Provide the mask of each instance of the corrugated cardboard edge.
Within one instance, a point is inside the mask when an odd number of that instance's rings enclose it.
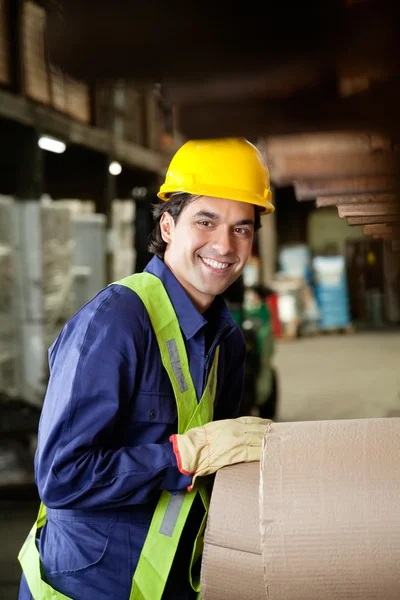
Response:
[[[266,431],[264,435],[261,454],[260,467],[259,496],[259,520],[260,536],[261,550],[262,548],[263,540],[266,539],[266,531],[265,522],[263,518],[264,510],[264,501],[265,497],[264,486],[264,471],[265,461],[270,433],[271,432],[272,422],[267,427]],[[263,574],[266,598],[268,600],[270,600],[268,573],[268,566],[263,559]]]
[[[261,600],[265,599],[264,590],[264,584],[262,574],[262,555],[235,550],[228,547],[205,544],[203,559],[207,562],[207,576],[202,579],[200,587],[201,591],[201,600],[243,600],[247,598],[254,600]]]
[[[221,600],[225,598],[240,600],[247,598],[254,600],[264,600],[265,596],[261,550],[261,542],[259,534],[259,503],[258,499],[259,489],[260,462],[238,464],[220,469],[216,476],[205,535],[200,586],[202,600]],[[248,510],[255,511],[249,516]],[[243,520],[238,522],[241,515]]]

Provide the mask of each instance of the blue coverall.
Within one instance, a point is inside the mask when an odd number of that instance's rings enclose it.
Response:
[[[177,409],[170,381],[161,361],[156,339],[143,303],[135,292],[121,285],[114,285],[106,288],[77,312],[64,327],[49,351],[50,377],[39,426],[38,445],[35,457],[35,476],[40,496],[47,509],[47,522],[42,530],[38,543],[45,580],[54,588],[75,600],[128,600],[133,576],[161,490],[165,489],[173,493],[188,487],[192,478],[179,473],[169,436],[177,432]],[[153,257],[145,269],[161,279],[171,300],[179,320],[189,359],[189,364],[198,399],[203,393],[216,346],[220,344],[217,391],[214,412],[214,420],[236,417],[242,394],[245,351],[244,337],[231,316],[222,297],[217,296],[207,312],[200,314],[178,281],[161,259]],[[173,600],[194,598],[187,576],[191,551],[201,515],[200,506],[195,503],[183,534],[163,598]],[[22,576],[19,600],[32,599],[26,583]]]

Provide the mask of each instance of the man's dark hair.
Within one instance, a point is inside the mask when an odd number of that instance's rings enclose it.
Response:
[[[153,218],[155,221],[155,226],[151,234],[148,250],[163,260],[167,244],[163,239],[161,233],[160,222],[162,215],[166,212],[170,213],[176,223],[183,209],[197,197],[187,193],[174,193],[168,201],[161,201],[153,206],[152,212]]]
[[[161,234],[160,221],[162,216],[165,212],[169,212],[173,218],[175,223],[177,222],[180,215],[183,210],[187,205],[198,197],[198,196],[186,193],[181,192],[177,193],[174,193],[168,201],[162,201],[152,206],[152,214],[155,221],[155,226],[151,234],[148,248],[149,252],[156,255],[163,260],[165,251],[167,247],[167,243],[163,239]],[[261,226],[260,214],[258,208],[255,206],[255,232],[259,230]]]

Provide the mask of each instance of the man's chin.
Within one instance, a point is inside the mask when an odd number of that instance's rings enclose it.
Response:
[[[198,291],[205,295],[210,296],[214,296],[219,295],[225,292],[228,287],[237,280],[241,273],[230,273],[230,277],[204,277],[204,275],[198,278],[196,287]]]
[[[203,286],[201,290],[202,293],[206,295],[215,297],[215,296],[223,294],[233,282],[234,281],[228,281],[223,284],[215,285]]]

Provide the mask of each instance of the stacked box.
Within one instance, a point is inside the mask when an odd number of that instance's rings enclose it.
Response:
[[[74,79],[49,62],[46,52],[44,36],[47,16],[45,8],[32,0],[25,0],[23,6],[22,35],[24,71],[25,90],[28,97],[45,105],[49,105],[72,118],[88,125],[91,120],[91,110],[90,89],[87,83]],[[1,44],[2,24],[0,16],[0,83],[2,74],[1,65],[2,48]],[[0,0],[0,10],[2,5]]]
[[[71,233],[73,241],[72,272],[74,284],[75,310],[79,310],[84,304],[92,299],[107,284],[106,273],[107,260],[106,259],[107,247],[106,224],[106,215],[95,213],[95,203],[88,200],[66,199],[56,201],[57,207],[66,209],[70,212],[72,228]]]
[[[68,208],[72,215],[73,216],[77,216],[90,215],[95,213],[95,203],[90,200],[68,199],[61,199],[57,201],[57,206],[60,207]]]
[[[90,93],[89,85],[84,82],[75,79],[69,76],[65,76],[64,80],[65,82],[65,95],[66,113],[71,117],[85,124],[89,124],[91,120]]]
[[[343,328],[349,326],[351,322],[349,304],[347,281],[345,267],[345,261],[343,256],[320,256],[313,259],[313,270],[315,295],[320,309],[320,327],[323,329],[330,329]]]
[[[300,244],[298,245],[283,246],[280,250],[279,255],[279,269],[285,276],[299,278],[303,278],[307,281],[310,281],[311,269],[311,257],[309,248],[305,245]]]
[[[44,204],[40,207],[41,237],[42,279],[43,303],[44,339],[46,349],[52,344],[62,326],[75,313],[75,304],[73,278],[73,245],[71,213],[67,207],[59,206],[57,202]]]
[[[7,4],[6,0],[0,0],[0,84],[9,85],[11,81],[11,73],[10,64],[11,60],[10,53],[10,39],[8,25],[8,21]]]
[[[286,276],[282,273],[278,273],[275,278],[271,283],[271,287],[277,295],[277,302],[278,314],[282,336],[289,339],[297,337],[299,332],[303,310],[302,301],[302,297],[304,286],[304,279],[300,277],[292,277]]]
[[[134,225],[136,210],[136,206],[134,200],[114,200],[112,207],[112,228],[111,230],[112,240],[111,244],[113,257],[112,264],[112,280],[115,281],[132,274],[135,270],[135,262],[136,254],[134,248],[134,241],[135,229]]]
[[[24,77],[27,95],[32,99],[47,105],[50,104],[51,94],[50,83],[45,50],[44,35],[46,20],[46,13],[45,9],[34,2],[25,0],[23,7],[23,22],[22,26],[24,69]]]
[[[67,113],[67,99],[65,79],[64,73],[61,69],[50,63],[49,64],[49,71],[50,85],[52,105],[55,109],[63,113]]]
[[[103,214],[78,214],[73,214],[72,221],[74,244],[73,266],[74,280],[74,287],[76,299],[76,310],[80,308],[106,287],[107,246],[106,225],[106,216]]]
[[[143,93],[140,89],[129,81],[120,80],[112,83],[102,83],[97,85],[95,99],[95,122],[96,126],[107,130],[118,138],[141,145],[145,145],[145,137],[146,131],[144,113],[144,107],[145,103]]]

